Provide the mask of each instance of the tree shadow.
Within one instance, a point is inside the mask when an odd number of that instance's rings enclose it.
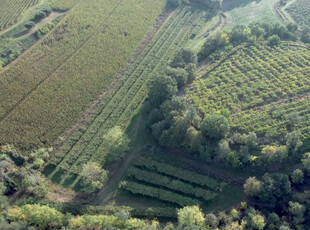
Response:
[[[262,0],[223,0],[222,7],[223,12],[225,12],[233,10],[234,8],[243,7],[253,2],[259,3]]]

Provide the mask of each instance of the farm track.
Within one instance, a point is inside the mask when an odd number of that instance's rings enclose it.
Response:
[[[46,78],[44,78],[40,81],[32,88],[19,100],[1,116],[0,117],[0,124],[2,123],[5,118],[23,102],[35,91],[43,84],[49,79],[50,79],[57,70],[64,66],[67,62],[69,60],[82,48],[83,48],[86,43],[97,33],[98,33],[98,29],[102,26],[101,25],[100,23],[89,36],[69,55],[65,58],[63,62],[59,63],[55,68],[56,69],[52,70],[50,74],[48,74]],[[113,14],[122,2],[124,0],[120,0],[118,4],[113,8],[111,12],[105,19],[106,20],[113,15]],[[10,65],[6,67],[8,68]]]
[[[137,81],[137,78],[131,83],[130,82],[131,77],[139,67],[141,63],[147,59],[148,54],[144,55],[145,57],[132,71],[128,78],[121,88],[110,97],[110,101],[106,100],[105,105],[99,114],[101,114],[105,109],[109,111],[106,107],[112,106],[110,113],[106,114],[104,118],[97,117],[82,135],[77,142],[73,143],[69,150],[62,154],[65,159],[71,156],[79,155],[71,168],[70,167],[69,173],[79,173],[73,171],[84,162],[95,156],[99,157],[100,153],[100,147],[102,135],[113,125],[118,122],[126,120],[128,122],[133,113],[144,99],[146,94],[145,83],[150,74],[152,74],[159,68],[168,61],[172,54],[167,53],[168,49],[161,48],[162,44],[158,46],[159,51],[163,50],[165,52],[163,53],[156,54],[159,61],[157,65],[154,66],[154,62],[152,52],[155,46],[159,42],[155,42],[154,46],[147,51],[151,53],[149,62],[147,65],[148,67],[140,70],[140,74],[138,74],[138,79],[142,74],[142,80]],[[163,44],[167,44],[170,48],[182,34],[183,38],[179,39],[183,42],[187,36],[194,28],[188,29],[184,36],[183,30],[174,25],[182,25],[181,21],[185,26],[187,21],[183,14],[182,20],[174,20],[168,27],[168,29],[172,27],[174,32],[170,33],[169,37],[169,41],[165,40]],[[49,176],[52,177],[55,173],[63,161],[61,161],[54,172]],[[124,112],[129,110],[131,113],[124,117]],[[114,94],[121,94],[122,96],[115,99]],[[156,39],[160,41],[160,37],[166,34],[165,31]],[[92,130],[92,127],[95,127],[99,122],[102,125]],[[64,183],[65,178],[64,177],[60,183]],[[74,186],[78,180],[77,178],[72,186]],[[180,35],[172,38],[175,34]],[[130,92],[131,88],[136,89]],[[168,56],[162,55],[166,53]],[[107,125],[105,121],[109,121]],[[130,84],[128,87],[124,87],[129,84]],[[116,101],[114,104],[112,100]],[[190,14],[192,18],[194,16]]]

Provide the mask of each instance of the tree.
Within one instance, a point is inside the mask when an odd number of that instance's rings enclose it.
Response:
[[[8,210],[8,219],[11,221],[17,221],[21,220],[25,221],[30,225],[36,225],[41,229],[57,229],[62,226],[62,224],[63,214],[53,208],[51,208],[45,205],[42,206],[38,204],[32,205],[27,204],[27,205],[22,206],[21,208],[17,207],[14,207]]]
[[[108,172],[101,168],[99,164],[95,162],[89,162],[83,166],[83,169],[81,173],[82,178],[83,182],[86,187],[87,188],[83,190],[86,191],[84,192],[91,193],[101,188],[106,180]]]
[[[228,133],[230,129],[228,120],[222,115],[208,115],[203,121],[201,126],[201,130],[203,134],[209,138],[216,139],[218,140],[224,138],[227,133]]]
[[[207,214],[205,218],[205,224],[210,227],[216,229],[219,223],[218,219],[217,218],[214,214],[210,213],[211,214]]]
[[[204,215],[200,208],[197,206],[189,206],[178,210],[178,223],[180,226],[193,225],[199,226],[203,226],[205,221]]]
[[[260,201],[266,205],[266,208],[275,209],[273,208],[278,208],[282,209],[287,203],[290,198],[291,194],[291,184],[287,175],[278,173],[273,173],[275,174],[265,174],[263,177],[263,183],[262,190],[259,196]]]
[[[302,171],[300,169],[296,169],[296,171],[295,169],[291,177],[292,179],[292,181],[294,184],[298,184],[303,183],[304,179],[304,175]]]
[[[129,146],[130,140],[128,137],[120,127],[116,126],[110,130],[107,134],[103,136],[103,143],[104,149],[108,155],[109,160],[118,160],[124,157],[125,153],[125,152],[129,150]]]
[[[257,144],[257,136],[255,132],[250,132],[246,137],[246,144],[250,149],[256,146]]]
[[[184,48],[179,51],[170,64],[171,67],[176,68],[178,67],[185,68],[187,64],[194,63],[192,64],[197,64],[197,55],[190,49],[186,49]]]
[[[167,70],[167,75],[171,77],[176,80],[178,88],[179,89],[183,87],[187,84],[188,80],[188,73],[185,69],[181,68],[174,68],[168,67]]]
[[[304,215],[306,210],[305,206],[297,202],[294,202],[290,201],[289,204],[289,211],[293,218],[293,223],[298,224],[302,223],[304,220]]]
[[[191,82],[196,79],[197,75],[197,69],[196,64],[192,63],[189,64],[185,67],[187,68],[185,68],[188,73],[188,82]]]
[[[29,30],[33,28],[34,26],[35,28],[35,23],[32,21],[27,21],[29,22],[25,22],[24,25],[27,30]]]
[[[302,146],[302,141],[300,140],[300,136],[301,136],[300,132],[294,131],[290,133],[289,133],[285,136],[286,142],[287,151],[292,155],[294,155],[296,153],[300,146]]]
[[[259,195],[259,194],[262,190],[262,185],[263,185],[261,181],[257,180],[256,177],[249,177],[246,181],[243,187],[244,187],[244,190],[247,195],[250,196],[254,197]]]
[[[308,153],[304,153],[302,160],[303,165],[309,173],[310,171],[310,152],[306,152]]]
[[[45,12],[41,11],[40,11],[36,13],[34,17],[34,21],[37,22],[41,20],[47,16]]]
[[[152,106],[158,108],[165,100],[170,99],[177,93],[177,85],[176,81],[169,76],[163,75],[158,75],[154,77],[148,82],[148,90],[149,88],[148,98]]]
[[[278,35],[273,35],[269,37],[268,40],[268,45],[271,46],[275,46],[279,45],[281,40],[280,39]]]
[[[263,216],[259,214],[255,214],[257,215],[253,215],[251,218],[251,222],[250,227],[251,225],[252,229],[263,230],[266,224]]]

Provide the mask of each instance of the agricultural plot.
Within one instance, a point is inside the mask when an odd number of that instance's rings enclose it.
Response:
[[[152,159],[150,156],[146,157],[142,156],[135,160],[132,167],[127,171],[127,175],[124,181],[120,183],[120,188],[124,191],[128,192],[136,197],[143,197],[166,202],[166,206],[178,207],[188,205],[199,205],[204,208],[208,208],[212,202],[217,203],[227,190],[231,190],[232,187],[226,183],[204,175],[165,163]]]
[[[223,0],[223,10],[227,17],[225,27],[231,30],[234,26],[241,25],[248,25],[252,23],[258,22],[263,23],[282,23],[282,22],[273,8],[278,0],[262,0],[258,1],[252,0]]]
[[[292,43],[273,48],[266,46],[244,48],[240,49],[234,54],[226,60],[220,62],[216,68],[207,75],[195,81],[187,91],[190,98],[200,111],[206,114],[216,113],[225,108],[229,109],[232,114],[232,126],[237,130],[247,133],[251,131],[256,132],[259,136],[276,137],[282,136],[289,131],[287,129],[289,122],[286,115],[297,110],[302,119],[296,128],[300,128],[305,138],[310,136],[309,127],[310,56],[310,52],[308,48],[297,44]],[[271,137],[268,141],[272,141]]]
[[[42,145],[51,145],[56,138],[78,117],[86,106],[108,88],[114,77],[125,64],[165,6],[165,0],[147,1],[143,0],[113,1],[108,0],[98,1],[85,0],[79,2],[67,15],[56,28],[51,31],[43,40],[28,51],[9,67],[0,73],[0,144],[11,143],[21,148],[25,149]]]
[[[5,29],[10,26],[11,26],[16,23],[17,23],[19,17],[22,13],[22,12],[35,5],[40,1],[38,0],[0,0],[0,31]]]
[[[162,27],[151,43],[140,56],[138,59],[108,93],[101,104],[92,116],[87,127],[82,128],[72,135],[52,158],[46,170],[53,181],[79,189],[79,177],[83,164],[89,161],[94,161],[104,165],[107,157],[104,154],[102,142],[103,135],[111,128],[116,125],[125,127],[128,123],[146,97],[147,91],[146,83],[149,78],[160,71],[190,37],[198,32],[204,22],[206,12],[186,7],[181,7],[175,11]]]
[[[53,0],[52,0],[51,4],[51,8],[52,6],[53,10],[60,11],[66,11],[70,9],[81,0]]]
[[[286,10],[298,25],[303,26],[310,26],[310,1],[308,0],[296,0],[286,8]]]

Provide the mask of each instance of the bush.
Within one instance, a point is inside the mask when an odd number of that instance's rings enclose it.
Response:
[[[27,30],[28,30],[32,29],[35,25],[36,24],[32,21],[27,21],[29,22],[25,22],[24,25]]]
[[[45,12],[41,11],[40,11],[36,13],[34,17],[34,21],[37,22],[43,19],[47,16]]]
[[[300,169],[296,169],[296,171],[295,169],[291,177],[293,183],[296,184],[303,183],[304,179],[304,175],[302,171]]]
[[[228,133],[230,129],[228,120],[222,115],[210,115],[206,117],[202,123],[201,128],[202,133],[209,138],[218,140],[224,138],[227,133]]]
[[[279,45],[281,40],[280,39],[278,35],[273,35],[269,37],[268,40],[268,45],[271,46],[275,46]]]

